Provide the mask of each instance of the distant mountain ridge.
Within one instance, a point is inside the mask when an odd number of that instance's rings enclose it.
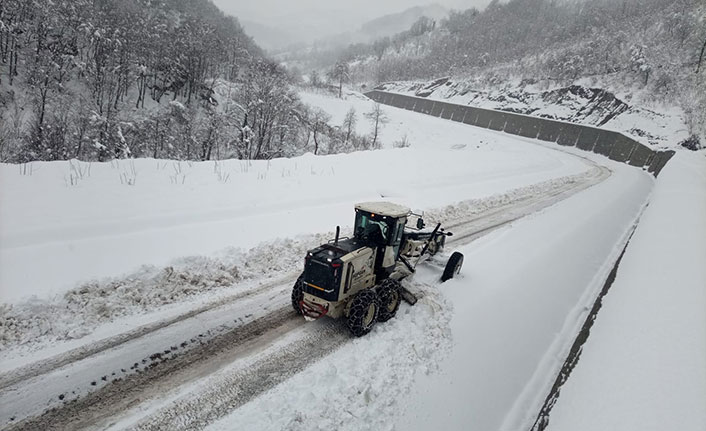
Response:
[[[389,36],[407,30],[420,18],[424,16],[436,20],[442,19],[448,15],[449,10],[438,4],[434,3],[426,6],[416,6],[397,13],[385,15],[362,24],[360,28],[356,34],[363,36],[369,41],[380,37]]]
[[[291,32],[253,21],[243,19],[239,19],[240,23],[247,34],[255,40],[259,46],[267,50],[275,49],[290,44],[295,38]]]
[[[423,16],[437,21],[448,16],[449,10],[436,3],[427,5],[411,7],[400,12],[384,15],[361,24],[357,30],[344,32],[319,38],[311,44],[318,50],[341,48],[354,43],[369,43],[381,37],[391,36],[407,30],[418,20]],[[293,47],[297,50],[302,49],[302,42],[291,35],[278,36],[276,32],[285,33],[285,31],[277,30],[263,24],[247,21],[241,21],[246,30],[258,43],[276,54],[291,51]]]

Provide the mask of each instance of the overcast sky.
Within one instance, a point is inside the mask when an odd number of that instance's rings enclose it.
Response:
[[[399,12],[414,6],[437,3],[450,9],[466,9],[474,6],[482,8],[491,0],[411,0],[283,0],[212,0],[220,9],[243,20],[252,21],[285,31],[290,34],[297,35],[304,39],[311,39],[358,29],[362,23],[387,14]]]

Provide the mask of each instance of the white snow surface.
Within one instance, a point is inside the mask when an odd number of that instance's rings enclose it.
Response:
[[[162,270],[155,268],[103,283],[84,285],[66,294],[61,301],[27,307],[16,305],[5,316],[3,342],[16,346],[6,351],[0,365],[0,371],[12,371],[30,361],[38,361],[71,348],[88,349],[95,348],[92,342],[105,343],[105,338],[117,333],[125,340],[125,332],[139,327],[143,334],[88,356],[73,353],[74,362],[35,378],[21,379],[22,383],[0,393],[0,402],[7,410],[0,412],[0,424],[12,418],[35,415],[47,408],[61,405],[109,384],[109,380],[135,374],[135,364],[158,361],[154,351],[167,358],[186,353],[205,332],[209,338],[232,330],[244,322],[251,322],[274,308],[288,307],[290,288],[301,267],[301,254],[332,236],[310,235],[295,241],[285,240],[259,246],[244,255],[235,250],[217,258],[190,258]],[[561,178],[486,198],[468,201],[425,213],[426,220],[443,220],[451,223],[468,220],[475,214],[493,215],[501,206],[512,215],[512,205],[525,206],[543,199],[554,201],[558,190],[594,183],[589,177],[595,173]],[[161,423],[187,413],[193,418],[194,406],[202,400],[222,399],[230,391],[228,382],[241,374],[242,361],[236,361],[214,376],[196,383],[195,387],[208,388],[208,394],[197,393],[188,385],[173,387],[174,392],[187,394],[190,401],[179,400],[178,412],[163,413],[161,418],[149,418],[150,423]],[[316,325],[297,326],[289,336],[317,333]],[[115,426],[119,429],[141,418],[127,411]],[[257,276],[258,272],[268,273],[267,268],[288,276],[270,281]],[[278,354],[283,344],[277,341],[261,354]],[[124,319],[124,315],[138,313],[159,306],[159,311]],[[156,411],[165,401],[160,401],[138,412]],[[180,314],[194,309],[203,310],[191,318]],[[172,319],[177,316],[181,318],[164,327],[162,319]],[[160,327],[145,333],[143,324]],[[422,319],[417,319],[417,324],[434,327]],[[405,337],[406,330],[394,335]],[[304,339],[290,341],[301,345]],[[421,364],[415,362],[411,368],[418,368]],[[168,394],[166,403],[175,398]],[[422,338],[426,332],[418,331]]]
[[[251,429],[425,430],[430,429],[508,430],[528,429],[607,275],[645,207],[655,181],[646,172],[593,155],[386,106],[382,109],[390,119],[380,135],[387,150],[256,162],[233,161],[192,163],[145,159],[90,165],[76,161],[31,164],[30,175],[19,166],[0,165],[0,319],[6,319],[0,339],[13,347],[3,353],[3,371],[80,345],[245,289],[295,268],[298,252],[321,241],[336,224],[349,225],[355,202],[390,200],[441,218],[452,217],[456,208],[489,208],[515,197],[541,193],[546,182],[571,182],[591,169],[577,154],[609,167],[612,177],[559,203],[458,248],[466,256],[461,276],[439,286],[440,266],[423,265],[411,282],[425,294],[415,306],[402,305],[396,318],[375,327],[370,335],[348,342],[316,363],[209,426],[210,430]],[[659,412],[647,390],[667,384],[682,384],[685,392],[662,391],[676,426],[662,422],[661,429],[703,429],[703,415],[692,407],[704,404],[704,345],[704,204],[694,211],[694,202],[704,202],[704,152],[694,157],[679,155],[664,170],[642,223],[632,240],[613,290],[609,293],[581,361],[575,386],[568,379],[566,406],[558,405],[550,423],[553,429],[609,429],[613,423],[590,417],[601,413],[586,406],[587,402],[602,402],[609,413],[629,420],[649,409]],[[329,111],[336,126],[352,105],[358,113],[358,133],[370,131],[361,114],[371,109],[371,101],[351,94],[344,101],[319,94],[302,94],[303,100]],[[195,397],[228,382],[229,366],[170,395],[167,403]],[[641,349],[618,355],[619,382],[636,385],[619,400],[605,395],[621,387],[603,367],[615,350],[634,338]],[[163,406],[155,402],[113,424],[115,428],[130,426]],[[638,307],[642,300],[659,317],[646,328],[639,325],[652,316]],[[405,149],[391,149],[392,143],[406,135],[412,146]],[[686,283],[668,291],[662,288],[681,275]],[[683,354],[662,351],[651,342],[682,350]],[[626,338],[611,325],[626,320]],[[108,323],[112,319],[155,310],[150,314]],[[229,314],[216,310],[209,313],[225,321]],[[16,321],[34,322],[18,330]],[[591,385],[594,374],[603,385]],[[82,316],[72,324],[66,316]],[[84,325],[89,331],[69,332]],[[656,369],[668,376],[653,377]]]
[[[34,163],[24,166],[0,164],[0,322],[0,349],[23,348],[4,355],[2,369],[11,368],[27,354],[45,356],[64,349],[47,343],[62,341],[65,348],[76,347],[78,339],[97,340],[133,324],[101,325],[121,317],[160,311],[161,317],[183,311],[183,306],[161,311],[164,305],[184,303],[201,304],[215,297],[236,293],[253,284],[249,280],[295,271],[305,250],[321,242],[324,235],[338,225],[350,225],[354,203],[386,199],[420,210],[440,209],[461,202],[481,210],[523,194],[543,193],[546,181],[570,181],[591,169],[583,160],[500,133],[478,129],[408,111],[385,107],[389,120],[380,137],[387,146],[406,134],[412,143],[412,148],[323,156],[305,155],[294,159],[248,162],[235,160],[196,163],[143,159],[102,163],[66,162]],[[351,106],[357,109],[361,134],[370,126],[361,117],[372,105],[371,101],[356,94],[342,100],[320,94],[302,94],[305,101],[322,107],[332,114],[332,122],[340,121]],[[125,176],[135,178],[134,185],[123,184]],[[46,355],[35,352],[41,346]]]
[[[706,429],[706,160],[705,153],[679,152],[665,167],[656,183],[654,193],[620,264],[615,282],[606,296],[590,335],[583,349],[577,366],[561,390],[558,400],[549,417],[549,430],[608,430],[641,431],[662,430],[701,431]]]

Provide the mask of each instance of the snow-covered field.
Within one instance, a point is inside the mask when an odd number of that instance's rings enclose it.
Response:
[[[526,429],[531,425],[593,301],[641,214],[648,227],[640,225],[628,248],[621,271],[586,349],[585,368],[576,368],[577,382],[566,384],[567,406],[557,405],[555,429],[574,429],[574,415],[597,415],[582,397],[598,398],[604,387],[618,397],[620,385],[586,386],[621,339],[639,339],[638,347],[659,343],[689,350],[681,373],[671,373],[656,381],[646,378],[659,364],[644,367],[634,378],[663,386],[679,383],[683,376],[694,375],[685,400],[676,395],[668,416],[689,416],[684,425],[704,424],[691,406],[705,405],[703,369],[706,340],[702,331],[680,332],[698,320],[705,324],[703,255],[706,246],[698,220],[706,219],[703,153],[681,153],[657,181],[643,171],[591,154],[586,154],[390,107],[383,107],[390,120],[381,133],[384,150],[255,162],[232,161],[192,163],[145,159],[92,165],[76,162],[35,163],[30,166],[0,165],[0,350],[0,395],[3,426],[17,413],[32,415],[100,388],[111,388],[110,371],[127,380],[131,372],[119,369],[159,349],[174,362],[199,350],[192,337],[218,338],[287,304],[289,279],[296,276],[304,250],[325,240],[336,225],[351,225],[353,203],[369,200],[392,200],[427,212],[432,219],[468,219],[530,199],[550,199],[557,203],[472,242],[450,242],[448,253],[457,248],[467,256],[461,277],[439,286],[437,265],[422,267],[412,283],[425,295],[413,308],[404,304],[396,318],[359,340],[329,335],[337,329],[320,321],[291,329],[291,322],[265,337],[249,357],[242,352],[217,356],[167,381],[180,387],[154,388],[144,405],[126,406],[118,420],[104,419],[101,426],[175,429],[210,425],[210,429]],[[370,110],[371,102],[353,93],[344,101],[318,94],[301,94],[304,101],[329,111],[336,126],[352,105],[359,114],[358,132],[370,129],[361,114]],[[648,331],[640,331],[638,317],[625,324],[623,311],[637,308],[646,282],[651,281],[650,312],[661,316]],[[74,355],[77,360],[49,373],[37,372],[10,386],[11,377],[37,361]],[[158,325],[140,335],[85,354],[79,350],[150,325]],[[249,379],[262,380],[264,394],[245,387],[255,398],[237,398],[244,370],[254,370]],[[266,375],[268,357],[291,361],[293,371]],[[627,385],[632,354],[650,355],[653,351],[627,350],[618,364]],[[552,196],[567,186],[600,183],[566,198]],[[667,277],[680,285],[677,296],[659,288]],[[657,235],[691,211],[674,235]],[[394,150],[391,144],[406,135],[412,147]],[[624,407],[638,391],[624,391]],[[312,361],[300,350],[311,343]],[[672,314],[688,310],[680,321],[671,320]],[[203,312],[178,318],[202,306]],[[620,416],[618,403],[608,410]],[[607,326],[599,332],[605,310]],[[590,359],[591,348],[603,356]],[[679,258],[683,246],[689,258]]]
[[[385,198],[423,209],[496,194],[515,188],[586,171],[586,163],[564,154],[525,144],[485,131],[401,111],[395,112],[381,139],[389,146],[405,130],[413,147],[327,156],[306,156],[248,163],[236,160],[194,163],[142,159],[89,164],[80,162],[32,163],[32,175],[23,175],[17,165],[0,165],[0,191],[3,203],[0,209],[0,294],[5,302],[14,302],[30,295],[44,296],[64,292],[80,280],[123,274],[145,264],[164,265],[176,257],[211,254],[226,247],[250,248],[264,241],[332,230],[336,224],[348,225],[351,221],[354,202]],[[366,111],[371,103],[357,99],[360,114]],[[133,186],[120,181],[122,174],[135,178]],[[70,176],[82,173],[72,186]],[[339,103],[330,103],[334,114]],[[359,127],[368,127],[362,120]]]
[[[466,213],[488,209],[520,196],[546,193],[554,183],[571,182],[591,171],[591,164],[569,155],[535,146],[494,133],[404,111],[386,110],[391,120],[380,136],[386,146],[407,134],[412,147],[327,156],[306,156],[248,163],[236,160],[196,163],[141,159],[89,164],[77,161],[30,164],[26,166],[0,165],[0,295],[5,305],[1,309],[0,343],[7,349],[1,369],[10,369],[32,354],[36,360],[156,319],[251,288],[260,280],[285,275],[299,268],[304,251],[323,241],[336,225],[348,226],[352,221],[352,206],[357,201],[389,199],[423,211],[469,201],[476,208],[464,208]],[[372,107],[370,100],[355,95],[345,102],[324,95],[303,94],[305,101],[325,107],[332,115],[332,123],[339,123],[352,104],[361,116]],[[370,126],[360,118],[357,129],[362,133]],[[126,324],[124,317],[148,314],[153,317],[134,317]],[[131,186],[124,179],[135,178]]]

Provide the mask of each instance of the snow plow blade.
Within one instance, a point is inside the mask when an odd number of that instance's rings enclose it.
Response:
[[[411,291],[404,287],[402,287],[400,292],[403,300],[412,305],[416,304],[418,297],[413,293]]]

